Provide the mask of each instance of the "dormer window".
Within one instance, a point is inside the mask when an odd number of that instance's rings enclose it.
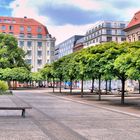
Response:
[[[38,38],[42,38],[42,34],[38,34]]]
[[[42,31],[41,27],[38,27],[37,32],[41,32]]]
[[[9,30],[13,30],[13,26],[10,25],[9,28]]]
[[[20,31],[24,31],[24,27],[22,26],[20,26]]]
[[[27,28],[28,33],[29,32],[31,32],[31,27],[29,25]]]
[[[4,25],[3,24],[1,28],[3,29],[1,30],[6,30],[6,26]]]

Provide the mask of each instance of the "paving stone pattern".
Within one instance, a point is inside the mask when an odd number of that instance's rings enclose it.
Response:
[[[32,91],[14,91],[15,96],[11,97],[7,96],[0,96],[0,105],[8,105],[10,106],[15,104],[20,101],[29,105],[33,107],[33,109],[27,111],[26,118],[20,117],[21,111],[0,111],[0,140],[140,140],[140,118],[121,113],[117,112],[111,111],[93,106],[80,103],[76,101],[71,101],[66,99],[60,98],[57,96],[51,95],[47,93],[42,93],[46,91],[39,91],[36,90]]]

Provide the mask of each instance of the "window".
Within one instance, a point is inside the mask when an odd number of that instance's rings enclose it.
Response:
[[[2,30],[6,30],[6,26],[4,25],[2,25]]]
[[[37,54],[38,56],[42,56],[42,51],[38,51]]]
[[[108,42],[112,41],[112,37],[107,37],[107,42]]]
[[[100,37],[100,44],[102,41],[102,37]]]
[[[49,63],[49,59],[47,59],[47,63]]]
[[[27,28],[27,32],[31,32],[31,27],[29,25]]]
[[[38,36],[38,38],[42,38],[42,34],[38,34],[37,38]]]
[[[32,42],[31,41],[27,41],[27,46],[30,47],[32,46]]]
[[[120,27],[123,28],[125,28],[125,24],[121,23],[120,22]]]
[[[31,50],[27,50],[27,55],[29,56],[33,55],[32,54]]]
[[[98,42],[98,38],[96,38],[96,42]]]
[[[111,27],[111,23],[106,23],[106,26],[104,26],[110,28]]]
[[[32,60],[31,62],[31,59],[26,59],[26,62],[29,64],[31,64]]]
[[[107,31],[106,29],[106,34],[112,35],[110,34],[112,34],[112,30],[108,29]]]
[[[19,46],[22,47],[24,46],[24,41],[19,41]]]
[[[27,36],[27,38],[32,38],[32,34],[30,33],[28,33]]]
[[[22,26],[20,26],[20,31],[24,31],[24,27]]]
[[[16,22],[13,18],[12,23],[16,23]]]
[[[13,35],[13,32],[9,32],[9,34]]]
[[[41,32],[42,31],[41,27],[38,27],[37,32]]]
[[[20,33],[19,36],[19,37],[23,38],[24,37],[24,33]]]
[[[125,35],[125,32],[121,30],[121,35]]]
[[[38,65],[41,65],[42,64],[42,60],[40,59],[38,59],[37,62]]]
[[[49,53],[51,52],[47,51],[47,55],[51,54]]]
[[[54,51],[51,51],[51,55],[53,56],[54,55]]]
[[[38,47],[42,47],[42,42],[38,42],[37,45]]]
[[[121,38],[121,41],[126,41],[126,38]]]
[[[13,30],[14,29],[13,26],[10,25],[9,28],[9,30]]]
[[[138,40],[140,40],[140,36],[138,36]]]

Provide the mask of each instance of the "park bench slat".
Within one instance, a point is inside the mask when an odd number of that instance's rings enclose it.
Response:
[[[28,109],[32,109],[32,107],[27,104],[15,96],[11,96],[9,97],[15,105],[13,106],[7,106],[3,105],[5,106],[0,106],[0,110],[22,110],[22,112],[21,116],[24,117],[25,117],[25,110]]]

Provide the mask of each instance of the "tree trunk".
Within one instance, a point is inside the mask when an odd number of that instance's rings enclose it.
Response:
[[[9,89],[11,88],[11,81],[7,80],[9,81],[7,81]]]
[[[121,79],[122,85],[122,89],[121,100],[121,104],[124,104],[124,98],[125,86],[125,79],[123,78]]]
[[[99,102],[101,99],[101,76],[99,76]]]
[[[30,88],[32,84],[32,83],[30,80]]]
[[[15,81],[15,89],[17,89],[17,81]]]
[[[105,79],[106,85],[106,89],[105,87],[106,91],[106,95],[108,90],[107,88],[107,85],[108,81],[106,80]]]
[[[70,89],[70,95],[72,92],[72,79],[70,79],[70,84],[71,82]]]
[[[140,80],[138,80],[139,84],[139,95],[140,93]]]
[[[111,80],[109,80],[109,91],[111,91]]]
[[[60,84],[59,91],[61,94],[61,80],[60,78]]]
[[[93,93],[94,89],[94,76],[92,79],[92,86],[91,93]]]
[[[54,77],[53,79],[53,94],[55,91],[54,90],[55,86]]]
[[[13,91],[14,89],[14,79],[13,81]]]
[[[83,78],[82,76],[81,83],[81,98],[83,98]]]

